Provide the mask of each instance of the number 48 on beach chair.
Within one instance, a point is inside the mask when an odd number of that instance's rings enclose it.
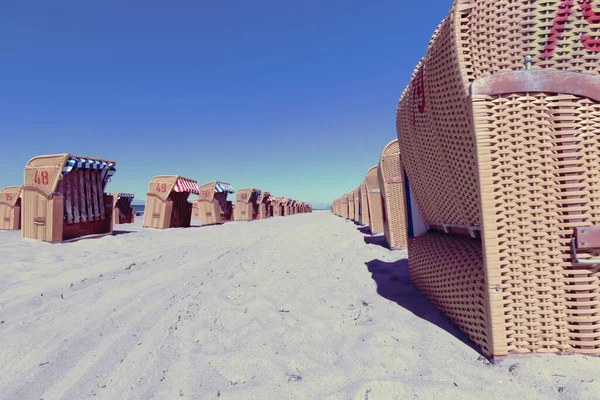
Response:
[[[112,234],[113,227],[112,214],[112,196],[103,192],[115,171],[115,161],[64,154],[35,157],[27,163],[24,173],[24,185],[21,192],[22,210],[22,237],[56,243],[89,235]]]

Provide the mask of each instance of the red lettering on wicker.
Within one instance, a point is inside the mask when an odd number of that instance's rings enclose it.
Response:
[[[248,196],[248,194],[246,193],[242,193],[241,195],[241,199],[243,200],[247,200]]]
[[[34,182],[39,185],[44,184],[42,185],[47,185],[49,182],[49,172],[44,170],[39,173],[38,172],[40,171],[36,170],[35,173],[34,178]]]
[[[586,21],[590,24],[600,24],[600,14],[593,11],[591,2],[589,0],[581,4],[582,10],[582,14]],[[582,35],[581,40],[583,47],[590,51],[600,52],[600,40],[596,39],[592,39],[592,37],[588,35]]]
[[[204,190],[202,191],[201,192],[201,196],[204,198],[209,198],[210,196],[210,190]]]
[[[541,59],[551,58],[558,43],[561,39],[574,5],[574,0],[561,0],[543,51],[541,55]],[[593,11],[591,2],[588,0],[580,0],[582,15],[586,22],[590,24],[600,24],[600,14]],[[582,45],[586,50],[600,52],[600,40],[594,39],[588,35],[582,35],[580,38]]]
[[[13,198],[11,193],[6,193],[6,200],[8,201],[12,201]]]
[[[425,94],[424,85],[423,66],[421,66],[417,72],[417,75],[413,81],[411,86],[413,97],[412,119],[413,125],[416,124],[416,120],[415,103],[419,114],[425,112]],[[417,104],[418,99],[421,101]]]
[[[166,193],[167,189],[167,187],[166,183],[158,183],[156,189],[157,192],[162,192]]]

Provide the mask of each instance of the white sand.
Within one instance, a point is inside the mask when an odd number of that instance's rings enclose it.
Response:
[[[59,245],[20,240],[19,232],[0,232],[0,399],[252,399],[557,399],[600,399],[600,358],[577,356],[545,356],[511,357],[492,367],[457,336],[462,337],[408,282],[405,252],[392,252],[376,244],[365,244],[365,237],[354,224],[322,211],[249,223],[239,222],[218,226],[158,231],[141,228],[140,223],[116,226],[114,230],[132,233]],[[379,243],[381,238],[366,238]]]

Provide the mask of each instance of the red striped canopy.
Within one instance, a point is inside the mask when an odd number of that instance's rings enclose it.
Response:
[[[192,193],[198,195],[199,191],[198,186],[196,181],[190,179],[179,177],[173,189],[176,192],[187,192]]]

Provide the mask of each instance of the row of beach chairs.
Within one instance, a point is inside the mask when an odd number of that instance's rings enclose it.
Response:
[[[115,161],[65,154],[36,156],[28,162],[25,168],[23,185],[6,187],[0,191],[0,230],[21,230],[23,238],[36,239],[53,243],[68,241],[85,237],[112,234],[114,224],[133,223],[135,218],[132,202],[134,193],[106,193],[106,186],[116,172]],[[202,225],[219,224],[228,221],[250,221],[272,217],[312,212],[312,208],[308,203],[284,197],[274,197],[268,192],[253,188],[237,190],[235,204],[227,200],[227,195],[236,193],[229,183],[215,181],[199,187],[195,180],[175,175],[154,177],[149,184],[144,214],[143,227],[161,229],[191,226],[192,215],[200,219]],[[197,199],[190,201],[190,195],[198,195]]]
[[[333,213],[369,225],[372,233],[384,231],[391,248],[407,247],[410,277],[414,285],[476,343],[485,354],[495,359],[509,354],[556,353],[600,354],[600,143],[600,1],[454,0],[449,13],[438,26],[399,101],[396,113],[397,139],[385,148],[378,166],[371,169],[360,187],[334,201]]]

